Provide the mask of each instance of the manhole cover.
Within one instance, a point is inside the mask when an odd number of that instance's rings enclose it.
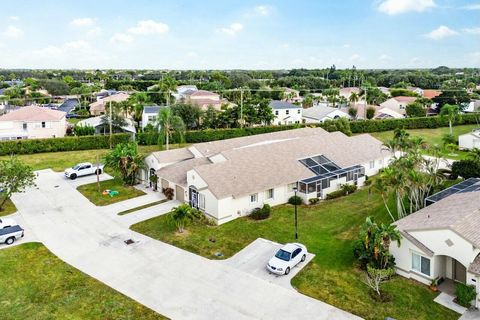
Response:
[[[135,240],[129,239],[127,240],[126,240],[123,242],[127,245],[130,245],[136,242],[133,241]]]

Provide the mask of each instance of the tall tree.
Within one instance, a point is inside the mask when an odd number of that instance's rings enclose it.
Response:
[[[181,117],[174,115],[170,107],[166,107],[160,109],[157,119],[157,130],[160,132],[158,141],[160,146],[166,145],[165,146],[168,151],[171,138],[174,137],[177,139],[178,143],[183,143],[186,130],[185,125]]]
[[[173,78],[170,76],[166,76],[160,81],[158,85],[159,89],[160,92],[164,95],[167,106],[170,106],[172,92],[176,90],[177,86],[177,81]]]
[[[15,157],[13,156],[6,160],[0,160],[0,211],[2,211],[5,204],[7,200],[11,197],[13,193],[19,192],[23,192],[26,188],[35,185],[35,174],[31,168],[20,161]]]
[[[107,153],[104,159],[106,166],[120,173],[122,177],[123,182],[128,185],[134,185],[136,181],[136,175],[138,170],[144,167],[143,156],[139,154],[137,144],[135,143],[122,143],[116,145],[114,149]]]
[[[460,108],[456,105],[445,104],[441,109],[439,115],[444,118],[448,120],[449,124],[449,130],[450,134],[453,134],[453,130],[452,126],[453,122],[454,122],[460,118]]]

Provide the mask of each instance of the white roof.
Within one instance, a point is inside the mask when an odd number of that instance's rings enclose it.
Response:
[[[79,121],[76,125],[83,126],[91,126],[95,128],[101,125],[101,121],[103,116],[99,116],[95,117],[89,118]],[[136,133],[136,130],[132,120],[128,119],[125,119],[127,123],[127,126],[123,127],[122,129],[129,132]]]

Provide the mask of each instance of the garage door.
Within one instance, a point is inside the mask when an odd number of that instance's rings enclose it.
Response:
[[[184,189],[181,187],[177,185],[176,186],[175,190],[176,196],[176,200],[180,200],[178,201],[184,202]]]

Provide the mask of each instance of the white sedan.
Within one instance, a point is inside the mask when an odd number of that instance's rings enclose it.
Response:
[[[301,262],[305,261],[308,252],[305,246],[299,243],[289,243],[284,246],[278,250],[274,257],[270,259],[267,265],[267,270],[272,273],[283,275],[283,274],[287,275],[290,273],[291,269]]]

